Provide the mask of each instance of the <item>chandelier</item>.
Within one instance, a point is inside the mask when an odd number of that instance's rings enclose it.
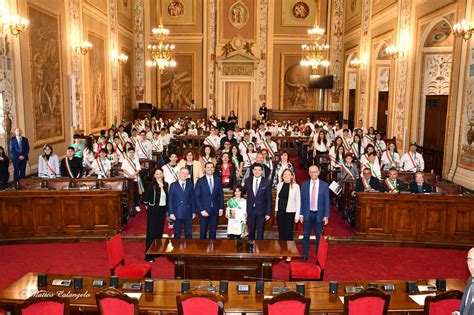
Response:
[[[310,44],[302,44],[302,57],[300,63],[303,66],[311,66],[313,72],[315,72],[320,65],[326,67],[330,64],[328,60],[329,45],[325,43],[324,32],[326,31],[318,26],[314,26],[314,27],[310,29],[309,28],[307,32],[310,38],[311,42]]]
[[[162,5],[160,0],[159,7],[160,5],[160,13],[159,17],[160,21],[160,25],[157,27],[152,29],[152,40],[155,42],[147,46],[147,48],[151,58],[151,60],[147,61],[147,66],[157,66],[161,74],[167,68],[177,66],[174,57],[174,53],[175,45],[167,43],[167,39],[169,35],[170,31],[163,26],[162,19]]]
[[[465,22],[467,21],[463,20],[460,22],[456,23],[453,27],[453,32],[456,37],[462,37],[465,41],[469,40],[474,32],[474,28],[470,22]]]
[[[3,28],[8,29],[12,35],[17,36],[21,33],[27,31],[29,27],[29,20],[25,18],[21,18],[21,17],[17,15],[15,16],[5,16],[2,25]]]

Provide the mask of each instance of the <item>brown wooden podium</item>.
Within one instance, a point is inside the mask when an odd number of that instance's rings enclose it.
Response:
[[[242,245],[242,249],[238,249],[237,240],[228,240],[224,239],[212,240],[188,240],[166,239],[156,239],[146,254],[167,256],[174,260],[175,272],[175,277],[183,279],[205,279],[218,280],[222,279],[231,280],[243,280],[245,276],[259,278],[272,279],[272,264],[286,257],[300,257],[295,241],[262,240],[258,241],[254,241],[254,248],[252,252],[246,250],[248,241],[243,241]]]

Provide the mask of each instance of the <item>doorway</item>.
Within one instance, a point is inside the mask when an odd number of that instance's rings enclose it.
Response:
[[[425,171],[429,172],[432,168],[436,174],[441,174],[443,165],[444,147],[446,127],[446,118],[449,96],[447,95],[432,95],[426,96],[425,115],[425,121],[423,147],[423,154],[425,162]]]
[[[378,97],[377,123],[377,130],[382,133],[382,134],[385,138],[387,134],[387,127],[388,111],[389,93],[388,91],[386,92],[379,92]]]
[[[349,92],[349,117],[348,122],[349,130],[353,130],[355,126],[354,121],[355,114],[356,94],[356,90],[354,89],[350,89]]]

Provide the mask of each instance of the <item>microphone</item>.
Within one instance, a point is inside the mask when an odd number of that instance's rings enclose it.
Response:
[[[260,277],[254,277],[245,275],[244,278],[245,279],[257,280],[256,286],[256,290],[257,294],[263,294],[264,287],[263,286],[263,281],[271,281],[269,282],[278,281],[283,282],[283,286],[278,286],[272,287],[272,294],[275,295],[286,292],[291,290],[291,288],[286,285],[286,280],[277,279],[273,279]]]

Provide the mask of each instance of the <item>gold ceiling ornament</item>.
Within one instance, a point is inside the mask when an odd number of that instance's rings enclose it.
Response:
[[[169,34],[170,33],[169,29],[164,27],[162,20],[162,0],[159,0],[159,26],[152,29],[152,42],[147,48],[151,59],[146,62],[147,66],[153,67],[157,67],[162,74],[167,67],[176,67],[176,62],[174,58],[174,53],[175,45],[167,43]]]

